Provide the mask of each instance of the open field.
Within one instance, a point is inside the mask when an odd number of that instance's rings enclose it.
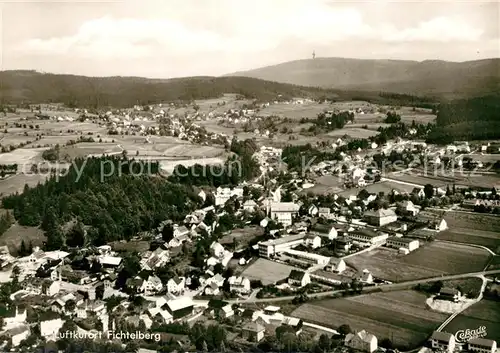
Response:
[[[264,285],[268,285],[287,278],[291,271],[294,267],[283,264],[277,263],[263,258],[259,258],[251,265],[243,271],[242,276],[248,277],[249,279],[256,280],[261,280]]]
[[[495,252],[500,252],[500,216],[489,215],[485,214],[476,214],[461,212],[456,212],[450,211],[445,214],[445,219],[449,227],[449,229],[438,234],[437,238],[443,240],[480,245],[488,248]]]
[[[305,304],[301,306],[293,312],[292,316],[301,318],[306,321],[328,326],[335,329],[344,324],[348,324],[352,328],[356,330],[365,330],[377,336],[379,342],[385,338],[390,338],[399,349],[412,349],[425,341],[432,332],[436,328],[446,319],[447,315],[428,310],[425,303],[426,295],[421,293],[410,291],[402,291],[364,295],[348,298],[323,300]]]
[[[17,149],[7,153],[0,153],[0,164],[16,164],[20,165],[32,162],[37,159],[44,149],[28,149],[20,148],[22,149]]]
[[[455,318],[442,330],[454,334],[459,330],[472,329],[476,329],[481,326],[485,326],[487,334],[485,338],[495,340],[500,343],[500,306],[498,302],[483,299],[480,302],[473,305]]]
[[[384,181],[371,184],[363,188],[352,188],[341,192],[339,195],[346,197],[353,195],[357,195],[362,189],[366,189],[369,193],[373,193],[377,194],[382,192],[386,195],[395,190],[401,193],[408,193],[412,191],[414,187],[410,185],[402,184],[396,182],[390,181]]]
[[[18,250],[23,240],[27,246],[31,242],[33,246],[39,246],[41,247],[46,239],[44,233],[41,229],[34,227],[29,227],[21,226],[17,224],[13,224],[4,234],[0,236],[0,245],[7,245],[12,255]]]
[[[267,107],[263,108],[258,114],[261,116],[274,116],[287,117],[291,119],[295,119],[299,120],[303,118],[316,118],[318,114],[326,110],[327,111],[332,109],[332,106],[328,104],[322,104],[313,102],[307,103],[302,104],[286,104],[284,103],[272,104]]]
[[[31,187],[36,186],[39,182],[43,182],[46,179],[47,175],[43,175],[46,173],[39,174],[17,174],[6,178],[0,181],[0,195],[7,195],[18,192],[22,192],[25,185],[26,184]]]
[[[492,258],[490,263],[488,267],[488,270],[493,270],[500,269],[500,255],[497,255]]]
[[[336,138],[341,138],[346,135],[352,138],[363,139],[370,138],[370,137],[378,135],[377,131],[365,129],[361,128],[351,127],[347,124],[344,128],[332,131],[327,134],[329,137]]]
[[[418,249],[407,255],[400,255],[397,251],[385,248],[381,248],[365,253],[351,257],[346,260],[347,264],[359,270],[367,269],[371,271],[374,277],[390,281],[397,282],[419,279],[437,276],[444,274],[456,274],[482,271],[490,259],[490,254],[485,250],[469,246],[435,241],[434,242],[423,245]]]

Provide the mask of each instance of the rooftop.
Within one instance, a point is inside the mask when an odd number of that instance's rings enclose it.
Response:
[[[446,332],[442,332],[434,331],[431,337],[431,340],[435,340],[443,342],[449,342],[450,340],[453,336],[452,334]]]
[[[170,309],[172,312],[186,308],[190,306],[194,306],[194,303],[191,297],[181,297],[181,298],[175,299],[167,302],[166,304]]]
[[[279,202],[277,203],[272,203],[271,206],[271,211],[274,212],[298,212],[300,207],[296,204],[292,202]]]

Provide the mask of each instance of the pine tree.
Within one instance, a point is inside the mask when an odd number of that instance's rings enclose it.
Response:
[[[26,256],[27,254],[27,250],[26,245],[23,239],[20,246],[19,255],[22,256]]]

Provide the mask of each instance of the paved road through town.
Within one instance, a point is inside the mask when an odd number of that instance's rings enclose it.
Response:
[[[464,278],[477,277],[488,275],[500,274],[500,270],[492,270],[488,271],[476,272],[471,273],[450,275],[428,278],[396,283],[373,286],[363,288],[363,293],[369,293],[375,291],[389,291],[407,288],[407,287],[434,281],[444,281],[460,279]],[[251,298],[244,300],[228,300],[229,303],[259,303],[289,301],[293,300],[296,296],[283,296],[285,297],[262,298]],[[345,292],[345,290],[336,290],[334,291],[330,291],[308,294],[308,298],[321,298]]]

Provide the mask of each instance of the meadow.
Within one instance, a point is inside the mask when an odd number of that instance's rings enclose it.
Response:
[[[389,338],[397,348],[408,350],[415,348],[424,342],[429,336],[446,318],[446,314],[434,312],[427,308],[425,303],[426,295],[415,291],[401,291],[364,295],[348,298],[322,300],[304,304],[293,312],[292,316],[301,318],[306,321],[330,327],[336,329],[345,323],[355,330],[365,330],[377,336],[379,342],[385,338]]]
[[[474,304],[456,317],[442,330],[454,334],[459,330],[472,329],[477,329],[478,327],[485,326],[487,334],[485,338],[495,340],[498,342],[500,341],[500,306],[498,302],[484,299],[477,303]]]
[[[359,270],[368,269],[372,273],[374,277],[394,282],[400,282],[433,277],[448,274],[455,274],[477,272],[482,271],[485,267],[490,259],[490,254],[485,250],[465,245],[456,244],[434,241],[434,242],[422,245],[420,248],[407,255],[403,255],[392,249],[382,248],[351,257],[346,260],[347,264]]]

